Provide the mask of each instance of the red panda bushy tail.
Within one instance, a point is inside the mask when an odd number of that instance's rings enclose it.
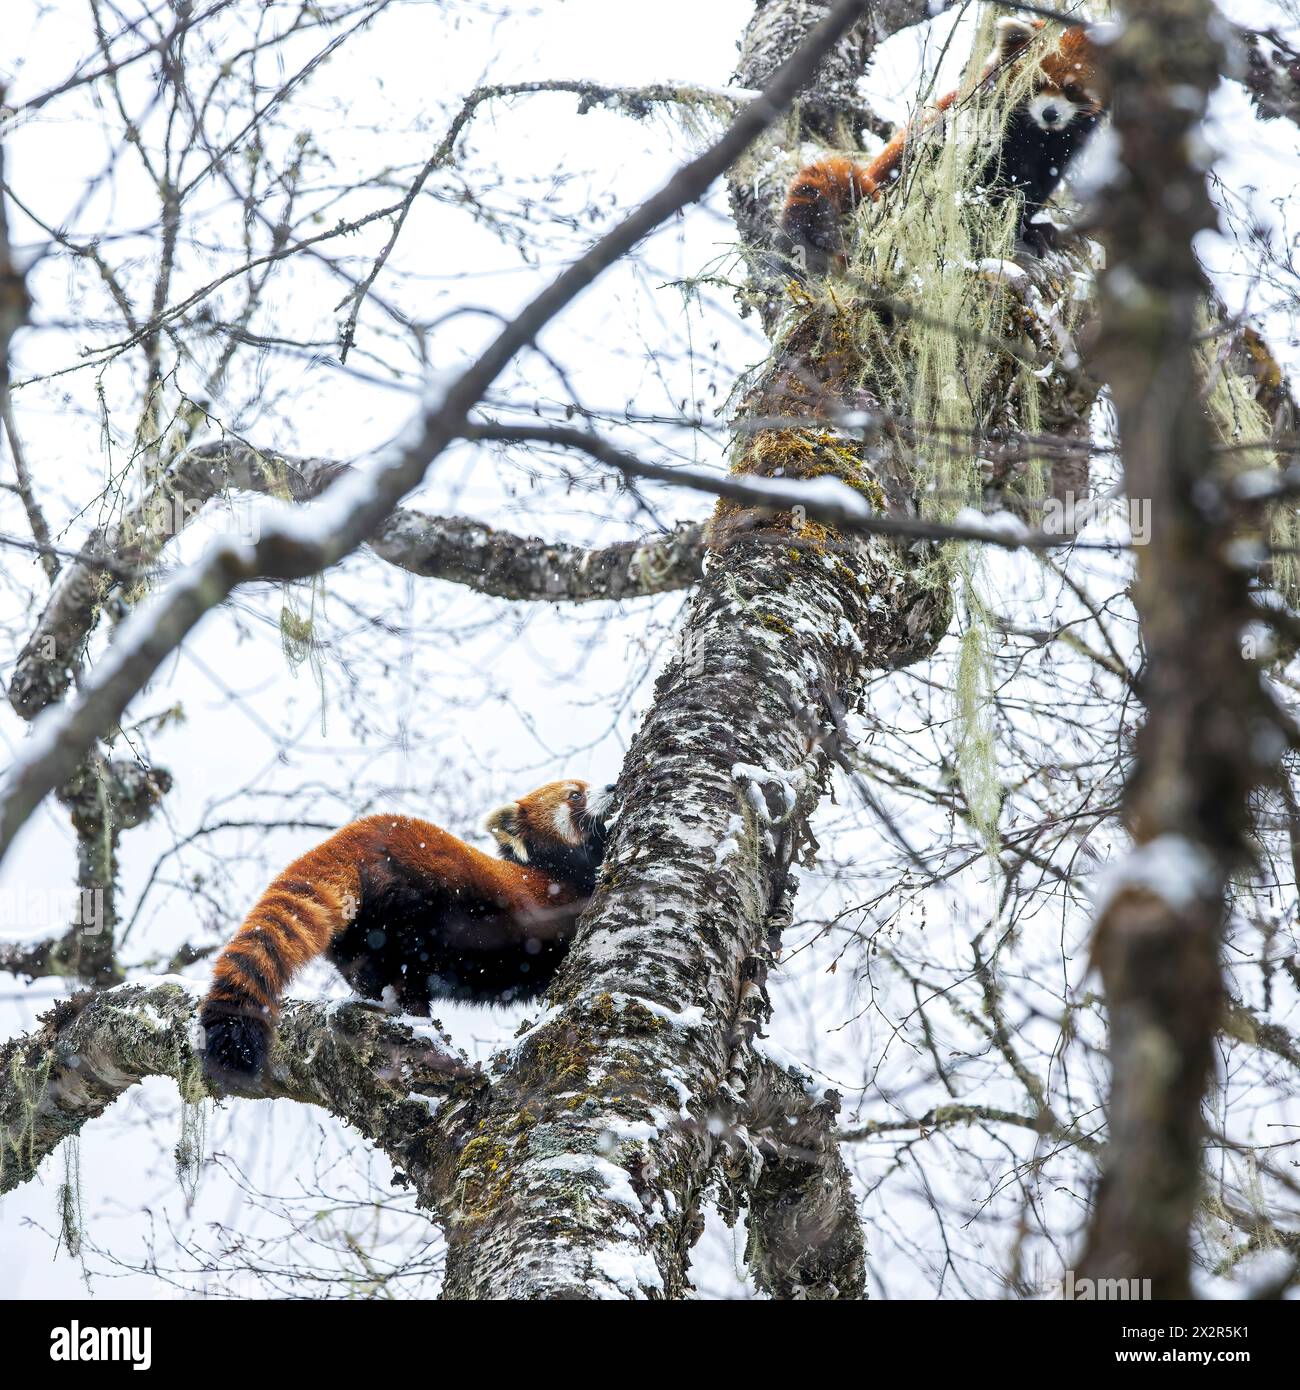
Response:
[[[359,884],[355,855],[348,850],[349,827],[295,862],[271,883],[216,961],[211,988],[202,1005],[199,1020],[204,1032],[204,1066],[209,1078],[226,1082],[233,1078],[258,1075],[263,1066],[283,993],[295,971],[327,950],[332,938],[352,920],[358,906]]]
[[[836,156],[819,160],[803,169],[791,184],[782,215],[782,231],[793,249],[804,252],[802,268],[818,273],[833,258],[843,258],[846,221],[858,204],[876,196],[876,186],[865,168],[848,158]]]

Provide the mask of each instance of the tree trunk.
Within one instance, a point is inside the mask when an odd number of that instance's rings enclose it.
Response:
[[[771,1144],[774,1098],[782,1089],[769,1068],[757,1081],[751,1036],[765,1018],[763,983],[795,888],[791,867],[813,849],[806,822],[825,791],[845,711],[858,705],[868,675],[923,656],[943,637],[950,609],[946,584],[935,585],[934,547],[854,537],[806,521],[797,508],[774,514],[724,502],[715,516],[712,555],[682,634],[680,652],[662,675],[617,785],[618,815],[599,888],[544,1015],[504,1058],[456,1163],[455,1204],[445,1212],[451,1246],[444,1294],[452,1298],[679,1298],[689,1290],[687,1256],[702,1227],[701,1205],[714,1178],[725,1179],[724,1211],[750,1206],[749,1260],[760,1287],[781,1297],[861,1297],[863,1289],[862,1237],[841,1161],[826,1136],[838,1102],[829,1092],[784,1121],[804,1142]],[[897,432],[865,430],[852,414],[886,405],[884,374],[858,348],[851,315],[830,296],[781,304],[771,270],[772,222],[792,170],[770,145],[750,151],[732,192],[743,244],[755,272],[755,298],[778,347],[746,398],[746,418],[795,420],[790,428],[759,425],[737,431],[736,471],[793,478],[834,475],[884,509],[914,511],[909,455]],[[801,129],[783,133],[788,149],[820,130],[886,30],[864,20],[825,66],[825,80],[801,103]],[[742,83],[760,81],[819,12],[812,5],[774,2],[759,7],[742,46]],[[1049,386],[1046,414],[1079,425],[1092,394],[1066,371]],[[989,418],[1006,424],[1009,403],[993,400]],[[899,6],[896,22],[912,22],[921,11]]]
[[[1098,366],[1111,387],[1121,437],[1127,496],[1150,505],[1151,544],[1139,549],[1135,596],[1147,658],[1139,687],[1147,712],[1125,801],[1125,820],[1139,848],[1115,869],[1096,927],[1093,956],[1101,971],[1110,1021],[1112,1085],[1108,1108],[1109,1140],[1082,1271],[1094,1279],[1149,1279],[1156,1298],[1186,1298],[1190,1291],[1190,1231],[1201,1189],[1202,1107],[1226,1000],[1219,959],[1225,889],[1246,856],[1247,796],[1272,774],[1287,740],[1284,725],[1243,650],[1243,634],[1253,615],[1246,570],[1231,555],[1235,515],[1226,503],[1224,461],[1214,450],[1195,353],[1207,288],[1191,245],[1196,233],[1216,222],[1196,144],[1207,97],[1221,68],[1214,7],[1206,0],[1128,0],[1122,37],[1110,52],[1115,124],[1123,172],[1105,198],[1103,216],[1110,271],[1104,279]]]

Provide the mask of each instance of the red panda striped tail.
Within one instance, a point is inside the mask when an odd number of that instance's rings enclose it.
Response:
[[[283,993],[296,970],[325,951],[336,932],[343,930],[356,910],[355,870],[348,874],[346,857],[332,851],[337,835],[272,881],[234,937],[217,957],[211,987],[198,1016],[203,1030],[204,1071],[209,1080],[231,1090],[243,1078],[257,1077],[263,1069]]]

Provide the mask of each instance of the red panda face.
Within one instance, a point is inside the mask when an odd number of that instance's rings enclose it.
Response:
[[[1039,90],[1043,93],[1057,93],[1075,108],[1075,114],[1097,116],[1103,111],[1104,103],[1097,48],[1085,30],[1076,26],[1068,29],[1062,34],[1055,48],[1045,55],[1040,64],[1043,82]]]
[[[1051,88],[1039,92],[1026,103],[1025,110],[1030,120],[1041,129],[1046,131],[1065,130],[1082,112],[1081,105],[1071,100],[1062,92]]]
[[[494,811],[485,824],[507,856],[520,863],[546,858],[557,850],[590,848],[604,839],[604,823],[611,787],[597,793],[583,780],[567,780],[548,784]]]
[[[1061,34],[1055,45],[1040,58],[1034,84],[1035,92],[1024,107],[1029,118],[1039,129],[1052,132],[1065,130],[1081,117],[1096,118],[1103,109],[1096,45],[1081,26],[1070,26]],[[1004,16],[997,24],[997,41],[988,67],[991,73],[1016,60],[1045,27],[1045,21]]]

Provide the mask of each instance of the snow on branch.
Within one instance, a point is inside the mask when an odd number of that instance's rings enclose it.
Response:
[[[15,666],[8,693],[12,707],[28,720],[65,694],[73,678],[70,654],[78,652],[99,621],[106,568],[125,584],[148,575],[165,547],[212,499],[238,491],[309,503],[352,467],[330,460],[286,456],[228,438],[201,445],[182,456],[118,524],[95,530],[59,579]],[[502,532],[466,517],[439,517],[398,507],[368,540],[368,549],[387,562],[421,576],[458,583],[484,594],[510,599],[578,602],[632,598],[689,587],[700,575],[702,540],[699,527],[685,525],[666,535],[590,549]]]
[[[540,443],[582,450],[627,476],[671,484],[772,511],[801,507],[807,517],[848,532],[929,541],[969,541],[1010,549],[1096,548],[1111,551],[1128,548],[1124,543],[1113,541],[1094,543],[1079,540],[1073,533],[1032,529],[1005,512],[987,516],[967,507],[949,524],[880,512],[861,494],[836,477],[775,478],[752,474],[722,473],[689,465],[677,466],[652,462],[623,451],[590,431],[570,426],[472,423],[465,427],[465,437],[508,443]]]
[[[1284,118],[1300,126],[1300,50],[1273,30],[1259,31],[1233,26],[1230,30],[1233,42],[1230,54],[1233,70],[1228,74],[1241,80],[1252,100],[1262,120]]]
[[[41,1020],[39,1029],[0,1045],[0,1195],[33,1178],[42,1160],[62,1141],[99,1116],[127,1090],[149,1076],[172,1077],[185,1101],[195,1103],[208,1096],[196,1051],[198,1002],[192,983],[178,977],[154,977],[100,992],[83,992],[56,1004]],[[285,1098],[320,1106],[347,1121],[404,1167],[423,1131],[436,1124],[440,1102],[451,1095],[471,1095],[482,1087],[481,1077],[468,1063],[420,1030],[365,1006],[288,1002],[263,1079],[247,1093],[254,1098]]]
[[[758,1040],[742,1060],[745,1135],[760,1170],[741,1190],[748,1212],[745,1260],[760,1290],[777,1299],[861,1299],[865,1285],[865,1253],[854,1188],[839,1148],[836,1120],[841,1108],[839,1093],[818,1085],[802,1068],[769,1058],[764,1044]],[[722,1164],[724,1173],[734,1170],[735,1162]]]

